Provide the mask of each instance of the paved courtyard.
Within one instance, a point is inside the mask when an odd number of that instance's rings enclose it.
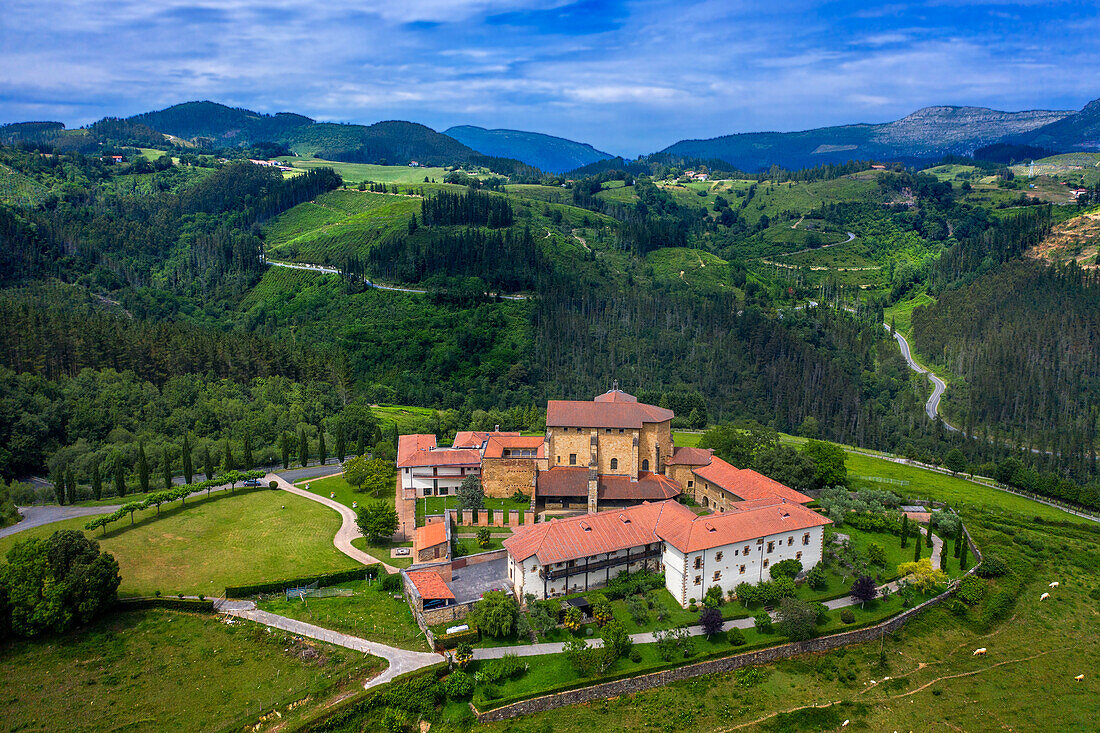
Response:
[[[509,581],[507,577],[507,558],[480,563],[453,571],[450,586],[458,603],[462,603],[478,599],[486,592],[493,590],[507,590],[509,586]]]

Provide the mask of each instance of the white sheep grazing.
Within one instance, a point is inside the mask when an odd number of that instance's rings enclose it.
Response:
[[[987,651],[987,649],[983,647],[984,648],[979,648],[974,651],[973,656],[982,656],[986,655]]]
[[[1044,592],[1041,596],[1039,600],[1043,601],[1050,597],[1050,595],[1048,592]]]
[[[1055,588],[1059,587],[1059,583],[1058,581],[1054,581],[1049,584],[1049,588]]]
[[[1074,679],[1079,682],[1084,680],[1084,674],[1078,674]]]
[[[847,727],[850,721],[847,719],[842,723],[841,727]]]

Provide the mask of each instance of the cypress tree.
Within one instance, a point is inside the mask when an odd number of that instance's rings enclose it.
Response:
[[[66,471],[66,495],[67,503],[71,505],[77,500],[76,491],[76,482],[74,474],[70,466]]]
[[[207,481],[214,479],[215,470],[212,456],[210,449],[209,444],[206,444],[203,449],[204,467],[204,474]]]
[[[919,561],[921,557],[922,541],[919,532],[919,526],[918,529],[918,535],[914,542],[914,562]]]
[[[925,538],[927,547],[931,548],[934,546],[933,541],[931,529],[931,520],[926,529]]]
[[[340,462],[343,463],[346,457],[346,442],[343,422],[338,422],[335,431],[335,453]]]
[[[148,459],[144,448],[143,443],[139,442],[138,468],[139,476],[139,485],[141,493],[148,493],[150,489],[149,482],[150,477]]]
[[[300,466],[304,467],[307,466],[309,458],[309,442],[304,428],[300,428],[298,442]]]
[[[65,495],[66,481],[63,467],[58,467],[51,478],[51,482],[54,490],[55,498],[59,506],[65,505]]]
[[[95,500],[100,500],[102,495],[102,479],[100,471],[100,467],[98,463],[92,465],[92,491]]]
[[[280,438],[280,448],[283,469],[289,468],[291,450],[290,447],[290,440],[286,431],[282,431]]]
[[[908,515],[903,513],[903,518],[901,530],[901,542],[900,546],[903,548],[907,547],[908,539]]]
[[[234,470],[234,464],[230,441],[228,437],[225,439],[223,461],[223,471],[227,472]]]
[[[366,454],[366,438],[361,427],[358,432],[357,439],[357,455],[362,456]]]
[[[961,521],[960,521],[954,540],[954,549],[953,556],[959,559],[961,550],[963,533]]]
[[[167,446],[165,446],[162,451],[163,465],[163,474],[165,486],[165,490],[170,490],[172,487],[172,469],[170,455]]]
[[[243,454],[242,458],[243,462],[243,468],[246,470],[250,470],[253,468],[254,462],[252,450],[250,433],[246,433],[243,442]]]
[[[185,433],[183,440],[181,449],[183,468],[184,481],[188,484],[192,483],[194,474],[189,436]]]
[[[960,550],[960,561],[959,566],[961,571],[965,572],[967,569],[969,544],[966,540],[964,534]]]
[[[114,484],[116,494],[119,498],[126,496],[126,484],[122,465],[121,461],[117,462],[115,467]]]
[[[392,432],[392,445],[395,450],[398,448],[399,436],[399,432],[398,427],[396,422],[394,422]]]
[[[318,428],[319,439],[318,452],[320,463],[323,466],[327,460],[327,448],[325,440],[325,433],[323,423],[319,423]]]

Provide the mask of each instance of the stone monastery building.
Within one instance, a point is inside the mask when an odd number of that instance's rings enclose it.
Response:
[[[547,405],[545,435],[532,437],[506,432],[459,432],[451,447],[438,447],[434,435],[409,435],[400,437],[397,464],[406,498],[453,495],[464,477],[479,474],[486,496],[505,498],[519,492],[532,497],[532,504],[542,509],[582,511],[587,515],[522,526],[504,544],[508,552],[509,579],[518,595],[531,593],[540,598],[587,590],[622,573],[644,568],[663,569],[670,592],[685,606],[715,584],[728,591],[740,583],[769,579],[768,565],[787,558],[799,559],[806,570],[822,559],[823,528],[829,520],[803,506],[812,499],[755,471],[738,468],[702,449],[673,446],[671,427],[673,411],[640,402],[617,387],[589,401],[551,400]],[[714,513],[700,516],[676,500],[682,494]]]

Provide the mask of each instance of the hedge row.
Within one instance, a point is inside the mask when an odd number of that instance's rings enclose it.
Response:
[[[329,731],[362,730],[361,719],[375,709],[386,707],[397,708],[418,714],[427,715],[433,712],[435,707],[443,698],[445,694],[439,681],[448,671],[447,664],[439,664],[399,676],[386,685],[368,690],[365,695],[353,697],[328,709],[312,720],[304,722],[298,731]]]
[[[137,597],[135,598],[122,598],[118,599],[119,610],[139,610],[151,608],[168,608],[178,610],[205,612],[214,612],[214,599],[206,599],[169,597]]]
[[[453,649],[463,643],[468,643],[472,644],[476,642],[480,639],[480,632],[475,627],[467,630],[456,632],[449,634],[434,635],[435,646],[437,651]]]
[[[230,586],[225,588],[225,597],[230,598],[243,598],[263,593],[282,591],[288,588],[305,586],[315,583],[320,587],[338,583],[375,578],[385,574],[380,563],[353,569],[333,572],[238,586]]]
[[[155,506],[159,510],[160,505],[179,500],[186,507],[186,499],[193,493],[204,490],[209,490],[225,484],[233,484],[243,481],[260,479],[267,474],[263,471],[249,471],[244,473],[232,472],[211,480],[182,485],[172,489],[151,493],[142,501],[129,502],[111,514],[101,515],[86,523],[84,527],[87,531],[102,527],[105,533],[107,525],[119,520],[129,514],[133,523],[133,514]]]

